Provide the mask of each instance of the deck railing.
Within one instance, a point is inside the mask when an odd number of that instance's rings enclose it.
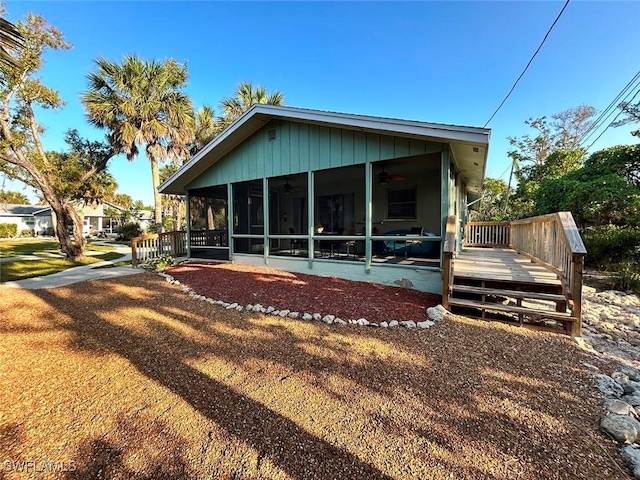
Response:
[[[465,228],[464,246],[487,246],[496,247],[503,246],[512,248],[556,273],[560,279],[565,297],[573,315],[579,320],[572,323],[571,335],[579,336],[580,332],[582,279],[586,250],[570,211],[545,215],[509,222],[469,222]]]
[[[170,255],[174,257],[183,256],[187,255],[187,249],[186,232],[182,231],[174,231],[158,234],[151,234],[133,238],[131,242],[132,252],[132,265],[134,268],[141,264],[164,255]]]
[[[510,222],[468,222],[465,226],[464,246],[478,246],[491,247],[508,246],[510,243]]]

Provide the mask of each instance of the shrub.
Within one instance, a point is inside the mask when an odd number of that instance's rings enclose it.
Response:
[[[35,234],[34,230],[30,229],[23,229],[22,231],[21,229],[19,236],[22,237],[34,237],[35,235]]]
[[[619,265],[624,264],[628,262],[637,265],[640,260],[640,229],[628,227],[619,227],[612,225],[602,225],[604,226],[593,227],[583,230],[582,235],[587,251],[586,264],[591,267],[602,269],[620,270]]]
[[[164,271],[167,267],[172,266],[176,264],[175,258],[167,254],[165,254],[150,260],[145,264],[141,266],[146,270],[155,271]]]
[[[132,222],[131,223],[127,223],[123,225],[116,227],[116,231],[119,235],[119,239],[127,240],[131,240],[133,238],[141,235],[142,231],[139,224]]]
[[[17,225],[13,223],[0,223],[0,238],[9,238],[16,237],[17,235]]]
[[[43,231],[42,235],[47,236],[54,236],[54,228],[52,227],[48,227]]]
[[[619,270],[611,276],[615,288],[624,291],[629,291],[640,292],[640,271],[638,271],[638,263],[626,262],[620,265]]]

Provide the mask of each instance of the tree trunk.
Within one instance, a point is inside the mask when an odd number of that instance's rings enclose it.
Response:
[[[173,230],[177,232],[180,228],[179,219],[180,201],[180,197],[173,196],[172,206],[172,210]]]
[[[55,215],[55,230],[61,251],[65,254],[67,258],[74,261],[83,258],[86,241],[83,237],[82,232],[82,222],[78,214],[72,205],[68,203],[51,202],[50,205]],[[73,234],[75,242],[72,240],[67,226],[70,222],[73,226]]]
[[[211,230],[215,230],[215,224],[213,211],[213,207],[211,203],[207,202],[207,229]]]
[[[158,163],[156,159],[151,156],[147,150],[147,154],[151,165],[152,177],[152,182],[154,197],[154,220],[156,227],[156,233],[163,233],[162,210],[162,199],[158,189],[160,183]]]

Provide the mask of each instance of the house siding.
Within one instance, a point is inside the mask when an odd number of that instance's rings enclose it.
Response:
[[[277,176],[281,176],[365,163],[373,161],[437,153],[443,151],[443,144],[392,136],[365,133],[346,129],[332,128],[296,122],[273,120],[221,159],[188,185],[186,189],[191,189]],[[269,142],[267,137],[268,131],[276,129],[276,140]]]

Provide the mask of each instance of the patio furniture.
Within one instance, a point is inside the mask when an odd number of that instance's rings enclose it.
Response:
[[[409,254],[413,245],[418,245],[422,246],[422,240],[418,239],[407,239],[405,242],[405,260],[408,256],[408,252]],[[412,227],[407,235],[408,237],[411,236],[420,237],[424,235],[424,227]]]
[[[298,239],[291,239],[290,242],[291,253],[294,257],[296,254],[296,250],[299,249],[303,249],[307,247],[307,242],[306,240]],[[295,235],[294,229],[293,227],[289,227],[289,231],[291,235]]]

